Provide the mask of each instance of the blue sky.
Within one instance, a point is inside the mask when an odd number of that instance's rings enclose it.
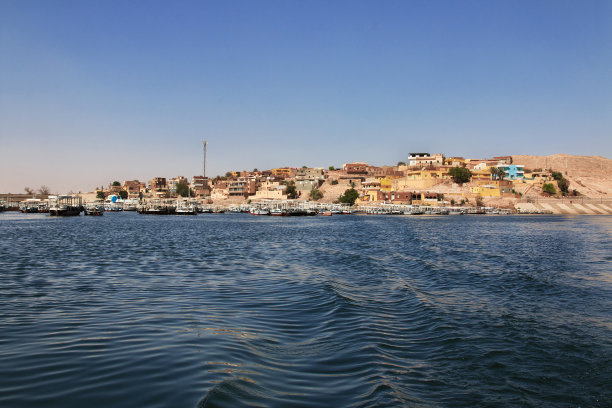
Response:
[[[571,154],[612,156],[612,3],[604,1],[217,1],[0,1],[0,193],[48,184],[56,192],[87,190],[114,180],[201,174],[201,139],[209,140],[207,175],[222,174],[229,170],[294,166],[337,166],[352,160],[381,165],[405,160],[409,151],[426,151],[473,157],[513,154]]]

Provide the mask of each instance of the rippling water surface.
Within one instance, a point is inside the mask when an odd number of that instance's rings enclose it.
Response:
[[[0,407],[281,407],[410,406],[417,407],[508,406],[609,407],[612,403],[612,217],[505,217],[483,216],[411,217],[345,216],[323,217],[256,217],[244,214],[200,215],[195,217],[147,216],[130,213],[110,213],[100,217],[51,218],[46,215],[0,214]]]

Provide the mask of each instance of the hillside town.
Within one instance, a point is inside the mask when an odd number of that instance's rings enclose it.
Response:
[[[429,208],[471,208],[488,207],[528,213],[563,213],[578,206],[578,211],[585,199],[599,198],[601,202],[581,207],[588,213],[600,214],[612,211],[602,200],[610,197],[609,186],[595,186],[588,176],[595,176],[596,180],[612,172],[612,159],[561,155],[547,156],[539,160],[534,156],[500,156],[488,158],[468,158],[445,155],[441,153],[414,152],[409,154],[406,161],[386,166],[376,166],[361,162],[346,163],[339,167],[282,167],[265,170],[251,170],[229,171],[224,175],[211,178],[200,175],[190,177],[155,177],[147,181],[133,180],[113,181],[107,186],[99,186],[89,193],[78,193],[83,202],[107,202],[115,205],[186,199],[203,204],[226,208],[230,206],[273,202],[302,201],[321,204],[338,204],[359,207],[387,205],[422,206]],[[598,160],[596,165],[584,166],[588,161]],[[32,198],[36,196],[31,189],[25,188]],[[549,201],[556,198],[564,201]]]
[[[379,203],[417,204],[426,202],[432,205],[448,205],[482,202],[505,205],[503,199],[521,198],[525,195],[546,197],[563,196],[569,197],[583,195],[580,184],[574,185],[566,179],[567,170],[550,168],[528,168],[523,164],[515,161],[512,156],[505,156],[480,159],[457,157],[447,157],[443,154],[410,153],[407,161],[388,166],[375,166],[361,162],[346,163],[339,168],[284,167],[265,170],[254,170],[229,171],[225,175],[212,178],[194,175],[191,179],[181,176],[172,178],[156,177],[148,181],[130,180],[111,183],[94,191],[96,198],[106,198],[114,195],[124,199],[192,197],[218,204],[263,200],[276,200],[299,199],[330,203],[339,202],[347,189],[354,189],[357,193],[354,204]]]

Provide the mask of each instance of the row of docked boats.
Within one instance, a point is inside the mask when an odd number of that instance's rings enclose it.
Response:
[[[310,209],[296,208],[270,208],[262,207],[260,208],[254,207],[249,210],[250,215],[282,216],[314,216],[318,215],[325,216],[331,216],[334,214],[351,214],[352,212],[348,210],[343,211],[339,210]]]
[[[141,214],[156,214],[195,215],[199,213],[222,213],[226,211],[234,213],[241,212],[256,215],[281,216],[311,216],[318,215],[327,216],[343,214],[386,215],[429,215],[498,214],[503,215],[513,213],[509,210],[487,207],[442,207],[384,204],[372,206],[349,207],[345,205],[308,202],[302,202],[294,200],[272,200],[250,204],[231,205],[227,207],[213,206],[194,199],[163,199],[157,198],[131,202],[104,202],[100,201],[83,204],[81,196],[50,196],[47,200],[33,199],[25,200],[20,203],[12,203],[0,202],[1,209],[20,210],[25,213],[48,213],[55,216],[62,216],[79,215],[82,211],[85,215],[100,216],[105,212],[126,211],[134,210]]]
[[[174,200],[152,199],[138,205],[137,210],[139,214],[165,215],[169,214],[180,215],[195,215],[199,213],[224,213],[225,209],[208,205],[200,205],[196,200]]]

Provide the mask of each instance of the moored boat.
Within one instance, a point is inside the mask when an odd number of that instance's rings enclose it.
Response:
[[[65,196],[49,196],[49,214],[52,216],[78,216],[83,211],[82,198],[79,196],[63,195]]]
[[[39,208],[42,202],[40,199],[27,199],[19,203],[19,208],[22,213],[37,213],[39,212]]]
[[[174,214],[179,215],[197,215],[197,209],[196,205],[187,201],[177,200],[176,204],[176,208]]]
[[[262,208],[253,208],[250,210],[250,214],[253,215],[270,215],[270,211],[268,209]]]
[[[84,210],[84,214],[87,216],[102,216],[105,210],[104,207],[103,203],[89,203],[85,205]]]

